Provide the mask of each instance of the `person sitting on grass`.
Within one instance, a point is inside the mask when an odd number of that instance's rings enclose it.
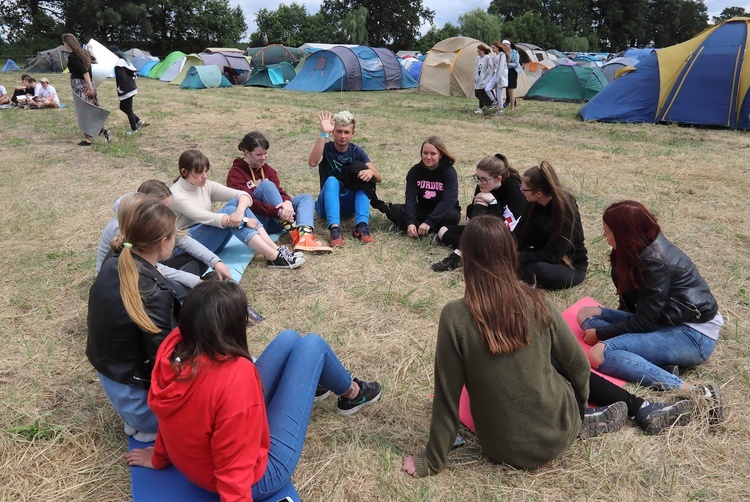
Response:
[[[162,469],[172,464],[194,484],[220,495],[221,500],[278,501],[286,496],[300,500],[291,479],[302,453],[318,382],[339,395],[337,406],[339,415],[350,416],[380,399],[382,386],[377,382],[366,382],[352,377],[323,338],[314,334],[303,336],[293,330],[280,333],[253,362],[248,346],[245,306],[247,302],[245,294],[236,283],[211,281],[202,283],[192,290],[184,303],[178,328],[169,335],[158,352],[148,401],[160,421],[155,446],[145,449],[133,449],[127,456],[128,465]]]
[[[385,204],[384,212],[390,221],[412,238],[428,235],[444,225],[456,225],[460,221],[461,211],[458,202],[458,177],[454,166],[455,158],[448,151],[443,141],[438,136],[429,136],[422,144],[420,149],[421,161],[410,169],[406,177],[405,204]]]
[[[35,89],[35,94],[32,103],[30,103],[30,108],[59,108],[60,102],[55,88],[51,85],[46,77],[40,78],[40,84]]]
[[[585,279],[588,262],[581,219],[575,198],[562,187],[552,166],[545,160],[538,165],[528,169],[523,175],[520,189],[528,203],[520,221],[513,232],[517,239],[519,251],[520,277],[526,282],[544,289],[553,290],[565,289],[579,284]]]
[[[184,152],[179,158],[178,165],[180,174],[170,189],[174,198],[172,208],[177,215],[177,226],[182,229],[186,228],[192,237],[214,253],[220,252],[234,235],[253,250],[265,256],[267,266],[273,268],[296,269],[304,263],[304,258],[294,254],[284,246],[278,246],[269,236],[250,208],[253,203],[252,197],[245,192],[227,187],[207,179],[210,163],[207,157],[198,150],[191,149]],[[212,212],[212,203],[221,201],[227,203],[217,212]]]
[[[492,461],[524,469],[537,469],[563,454],[578,436],[589,394],[589,367],[586,356],[566,323],[543,292],[519,280],[516,244],[511,232],[500,218],[484,215],[471,219],[462,235],[460,245],[464,259],[465,297],[448,303],[442,310],[438,329],[434,373],[435,384],[429,440],[425,452],[404,458],[402,467],[410,476],[421,477],[437,474],[443,469],[459,428],[459,399],[464,385],[468,392],[477,435],[483,454]]]
[[[332,252],[331,247],[320,245],[314,233],[314,200],[309,194],[302,194],[292,198],[282,187],[276,170],[265,162],[270,144],[262,133],[254,131],[245,135],[238,147],[245,157],[236,157],[227,175],[227,187],[244,191],[251,195],[254,201],[253,211],[269,233],[277,233],[283,230],[289,232],[295,250],[303,251]]]
[[[170,257],[162,262],[157,263],[157,268],[175,284],[178,298],[184,299],[190,289],[198,284],[208,267],[212,267],[216,273],[217,278],[221,280],[233,278],[228,268],[217,255],[188,235],[181,233],[175,238],[175,248],[184,251],[177,255]],[[113,207],[114,216],[106,225],[102,234],[97,252],[96,271],[100,270],[103,263],[112,253],[110,243],[119,233],[118,212],[124,196],[117,199]],[[143,182],[136,192],[147,195],[171,208],[173,197],[168,187],[163,181],[153,179]]]
[[[510,230],[513,231],[526,205],[526,201],[520,189],[521,185],[521,175],[515,168],[511,167],[507,158],[500,153],[484,158],[479,162],[473,177],[476,182],[473,202],[467,206],[467,219],[484,214],[490,214],[503,219]],[[454,249],[445,259],[432,265],[432,270],[439,272],[454,270],[460,266],[461,254],[459,247],[460,239],[465,226],[456,224],[441,227],[438,231],[437,236],[442,243]]]
[[[619,296],[619,308],[584,307],[576,314],[587,344],[593,345],[589,353],[590,364],[600,372],[659,389],[699,392],[710,402],[710,416],[715,423],[723,418],[720,390],[717,384],[693,385],[679,377],[679,367],[693,367],[704,363],[713,353],[724,321],[707,283],[688,256],[664,236],[654,215],[642,203],[626,200],[611,205],[603,212],[603,235],[612,249],[610,257],[612,279]]]
[[[0,105],[9,105],[10,103],[10,98],[5,87],[1,85],[0,86]]]
[[[157,430],[157,420],[147,403],[147,394],[158,346],[176,325],[180,304],[174,292],[174,284],[155,268],[157,263],[168,258],[172,252],[176,234],[175,215],[167,206],[143,194],[128,194],[121,202],[118,214],[120,233],[112,243],[114,256],[104,262],[90,290],[88,304],[88,337],[86,345],[86,355],[96,371],[107,398],[125,423],[125,432],[140,441],[153,441]]]
[[[319,169],[320,184],[321,190],[315,205],[316,211],[320,217],[326,219],[330,235],[330,246],[335,247],[343,247],[343,237],[340,226],[342,217],[355,214],[355,228],[351,234],[362,243],[375,242],[370,233],[369,222],[370,199],[362,187],[349,181],[347,176],[350,171],[357,171],[356,179],[364,183],[381,183],[382,177],[364,150],[351,142],[355,134],[356,120],[349,111],[341,111],[332,116],[330,112],[325,111],[318,114],[321,128],[321,132],[308,159],[308,165]],[[331,133],[334,141],[326,141]]]

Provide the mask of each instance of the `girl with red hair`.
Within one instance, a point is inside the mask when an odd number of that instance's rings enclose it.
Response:
[[[603,214],[603,234],[612,251],[610,255],[611,273],[620,300],[618,310],[601,307],[583,307],[578,314],[578,321],[585,332],[584,341],[593,346],[589,354],[591,366],[601,372],[627,380],[662,389],[696,390],[696,386],[690,385],[677,375],[679,366],[694,367],[706,361],[713,352],[723,321],[717,303],[704,279],[688,256],[664,236],[654,215],[638,201],[626,200],[609,206]],[[711,417],[721,419],[719,388],[709,384],[700,389],[712,402]]]

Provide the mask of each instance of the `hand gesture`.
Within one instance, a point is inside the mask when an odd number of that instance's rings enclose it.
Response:
[[[227,224],[228,227],[236,228],[240,228],[243,224],[244,210],[236,211],[229,215],[229,220]]]
[[[276,205],[275,208],[280,210],[279,217],[280,220],[290,222],[294,222],[295,214],[291,201],[285,201],[280,204]]]
[[[226,280],[232,278],[231,273],[227,266],[222,262],[220,261],[215,264],[213,268],[220,280]]]
[[[584,331],[584,333],[583,338],[585,343],[592,346],[599,342],[599,340],[596,333],[596,329],[591,328],[593,329],[588,329]]]
[[[402,466],[402,470],[411,476],[417,478],[418,476],[417,474],[413,454],[403,458]]]
[[[418,234],[419,236],[423,236],[428,235],[431,229],[430,225],[426,223],[423,223],[419,226],[418,230]]]
[[[334,129],[334,125],[332,115],[329,111],[323,111],[318,114],[318,118],[320,122],[321,130],[322,133],[330,134]]]
[[[369,182],[372,178],[373,176],[373,172],[369,168],[360,171],[357,173],[357,177],[361,180],[365,182]]]
[[[152,459],[154,451],[154,447],[149,447],[145,449],[134,449],[127,454],[126,459],[129,466],[140,466],[154,469],[152,462]]]
[[[490,193],[479,192],[475,197],[473,201],[474,204],[487,205],[495,199],[493,195]]]
[[[413,224],[411,224],[407,226],[407,233],[408,237],[413,238],[417,238],[418,236],[418,232],[417,227]]]

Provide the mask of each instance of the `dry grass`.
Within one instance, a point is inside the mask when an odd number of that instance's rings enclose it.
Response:
[[[590,275],[581,287],[551,295],[560,309],[587,294],[611,306],[615,303],[600,226],[600,213],[609,203],[625,197],[638,199],[657,212],[666,234],[695,260],[718,299],[727,323],[714,356],[688,378],[722,382],[728,417],[723,425],[709,429],[702,419],[658,437],[644,436],[633,425],[616,434],[575,443],[563,457],[540,472],[522,472],[483,461],[476,440],[451,454],[447,470],[432,479],[414,480],[399,472],[402,456],[422,448],[427,440],[436,323],[442,304],[463,294],[461,273],[438,275],[428,265],[443,258],[447,250],[386,232],[387,222],[379,215],[373,215],[374,245],[362,247],[348,237],[345,248],[331,256],[311,256],[302,268],[293,272],[267,270],[260,260],[250,265],[241,283],[253,303],[268,319],[249,333],[255,353],[285,327],[324,335],[355,374],[382,381],[385,391],[382,403],[349,420],[336,415],[332,400],[315,408],[305,450],[294,479],[304,500],[547,500],[750,499],[747,473],[750,468],[750,342],[750,231],[745,200],[750,190],[750,137],[745,133],[646,125],[588,124],[575,120],[576,105],[522,102],[515,116],[489,119],[473,116],[474,100],[430,97],[409,92],[302,94],[253,88],[189,91],[142,78],[134,108],[153,125],[136,137],[125,136],[127,121],[118,109],[112,80],[100,89],[101,100],[112,112],[109,123],[117,135],[111,146],[100,140],[90,149],[79,148],[73,108],[51,111],[0,110],[0,206],[3,215],[0,225],[0,341],[0,500],[122,500],[130,497],[124,436],[85,356],[87,290],[93,280],[94,252],[114,199],[152,176],[168,181],[176,174],[176,159],[185,148],[198,147],[213,161],[212,179],[223,182],[243,133],[257,128],[271,140],[270,163],[279,169],[289,193],[318,193],[318,171],[306,167],[307,156],[319,130],[314,115],[319,109],[351,109],[359,119],[357,137],[385,177],[380,193],[388,200],[401,200],[405,173],[418,158],[419,144],[429,134],[440,134],[458,158],[463,205],[469,198],[474,164],[484,155],[503,151],[521,170],[547,158],[579,199],[591,260]],[[51,81],[69,104],[67,79],[52,74]],[[639,393],[665,399],[673,397],[639,389]],[[8,431],[19,426],[26,435]]]

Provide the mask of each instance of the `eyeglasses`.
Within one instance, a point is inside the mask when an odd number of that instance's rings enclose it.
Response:
[[[522,187],[519,187],[521,192],[523,193],[528,192],[535,191],[531,189],[525,189],[521,186]]]
[[[484,184],[494,179],[496,178],[491,178],[479,177],[476,175],[472,175],[472,178],[478,183]]]

